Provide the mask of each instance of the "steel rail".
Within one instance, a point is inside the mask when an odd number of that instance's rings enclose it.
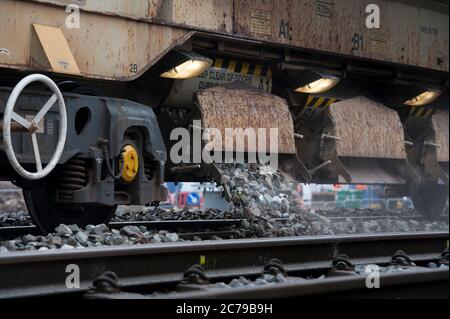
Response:
[[[354,220],[381,220],[385,219],[400,220],[404,221],[411,220],[424,220],[428,218],[426,216],[418,215],[407,215],[403,216],[399,215],[388,215],[386,216],[334,216],[330,217],[324,216],[323,217],[332,221],[347,220],[347,219]],[[436,217],[440,219],[444,219],[450,217],[446,215],[443,215]]]
[[[95,278],[105,271],[112,271],[116,273],[122,286],[127,287],[166,283],[178,283],[186,269],[195,264],[203,264],[206,269],[206,275],[211,279],[220,279],[238,276],[251,276],[261,274],[265,264],[273,258],[279,258],[289,272],[325,270],[330,268],[334,257],[339,254],[347,254],[354,264],[366,264],[370,263],[385,264],[391,262],[391,257],[398,250],[404,250],[414,262],[419,263],[424,261],[437,260],[447,246],[448,232],[419,232],[414,233],[337,236],[302,237],[270,239],[235,240],[142,245],[101,248],[91,248],[68,250],[53,250],[38,252],[24,252],[8,253],[0,256],[0,298],[6,298],[82,292],[87,291]],[[80,270],[80,289],[68,289],[65,284],[67,275],[66,266],[76,264]]]
[[[208,289],[197,291],[193,291],[164,295],[151,298],[178,299],[279,299],[309,296],[332,298],[336,297],[340,299],[345,298],[396,298],[400,297],[411,299],[448,299],[449,293],[448,287],[449,283],[449,269],[427,269],[423,268],[406,270],[401,272],[380,273],[380,289],[368,289],[366,285],[366,276],[352,276],[332,277],[310,280],[291,278],[289,283],[237,289]],[[115,295],[97,295],[96,298],[115,299],[121,299],[121,294]],[[133,295],[125,294],[124,298],[133,298]],[[144,296],[138,295],[134,298],[148,299]]]

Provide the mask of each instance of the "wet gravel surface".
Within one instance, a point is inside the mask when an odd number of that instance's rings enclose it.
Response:
[[[263,286],[270,286],[278,284],[288,283],[292,279],[282,273],[275,274],[263,274],[259,277],[255,279],[249,278],[243,276],[231,280],[226,282],[220,282],[208,284],[203,284],[201,288],[214,289],[230,289],[247,288],[251,288]],[[179,293],[169,291],[171,292],[155,292],[151,294],[127,294],[126,297],[131,299],[136,298],[161,298],[173,294],[177,295]]]
[[[304,210],[299,205],[301,199],[295,190],[295,184],[278,172],[272,174],[262,169],[252,169],[244,165],[225,165],[221,167],[224,175],[223,181],[232,199],[233,208],[227,212],[211,209],[203,211],[185,209],[179,211],[136,206],[119,208],[113,221],[123,222],[140,221],[193,220],[243,219],[241,227],[233,226],[233,235],[226,237],[213,236],[208,239],[216,240],[232,238],[268,238],[292,236],[335,235],[348,234],[421,231],[448,231],[448,218],[442,221],[432,222],[425,219],[401,219],[405,216],[417,215],[413,210],[396,212],[362,209],[337,209],[332,211]],[[8,241],[0,241],[0,253],[20,250],[44,250],[57,248],[64,249],[118,245],[127,245],[182,241],[179,234],[166,231],[150,230],[142,226],[127,226],[119,230],[111,230],[105,225],[89,226],[82,230],[74,225],[60,225],[53,234],[45,236],[24,236]],[[0,226],[18,226],[31,225],[32,223],[19,193],[9,194],[0,193]],[[332,217],[354,217],[356,216],[384,216],[388,218],[360,219],[345,218],[334,221]],[[197,237],[193,240],[203,240]]]
[[[226,212],[215,209],[198,210],[192,209],[174,210],[137,206],[120,206],[117,211],[112,221],[117,222],[142,221],[156,221],[177,220],[181,221],[186,220],[211,220],[234,219],[240,219],[244,217],[237,212],[231,211]]]
[[[26,206],[23,200],[21,193],[15,192],[8,193],[4,193],[0,192],[0,223],[0,227],[13,226],[27,226],[32,224],[31,218],[27,211]],[[0,191],[3,189],[0,187]]]
[[[70,249],[88,247],[115,246],[120,245],[130,245],[181,241],[178,234],[165,231],[151,231],[142,226],[126,226],[119,230],[110,228],[103,224],[100,225],[88,225],[84,230],[75,225],[61,225],[56,228],[54,233],[49,234],[46,236],[41,236],[25,235],[13,240],[5,241],[0,241],[0,253],[5,253],[9,251],[22,251],[26,250],[30,251],[37,250],[41,251],[51,249]]]

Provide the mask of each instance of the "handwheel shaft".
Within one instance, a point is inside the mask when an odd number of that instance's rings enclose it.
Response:
[[[30,131],[21,125],[19,123],[15,122],[16,123],[11,123],[11,125],[10,127],[12,132],[28,132]],[[4,126],[2,122],[0,122],[0,131],[2,131]]]

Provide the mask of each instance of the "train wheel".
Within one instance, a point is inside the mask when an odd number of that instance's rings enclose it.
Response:
[[[61,204],[58,204],[53,201],[52,191],[45,187],[37,189],[23,191],[25,201],[29,212],[36,225],[42,232],[47,233],[53,232],[56,227],[61,224],[71,225],[72,224],[76,224],[81,227],[84,227],[89,224],[97,225],[104,223],[108,223],[115,213],[117,206],[110,207],[106,206],[83,206],[75,208]]]
[[[430,219],[437,219],[443,212],[448,202],[449,192],[449,187],[444,185],[428,184],[422,185],[417,185],[413,187],[411,194],[411,198],[417,211],[424,216],[428,217]]]

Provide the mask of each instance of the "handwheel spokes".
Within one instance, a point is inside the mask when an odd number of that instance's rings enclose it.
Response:
[[[29,130],[31,126],[31,123],[23,117],[15,112],[13,110],[11,114],[11,119],[18,123],[24,127]]]
[[[33,132],[37,130],[38,126],[38,125],[44,117],[53,106],[56,102],[58,100],[58,96],[55,94],[53,94],[40,110],[31,122],[24,118],[24,117],[13,111],[12,111],[11,115],[11,119],[15,121],[33,133]]]
[[[50,98],[37,114],[34,118],[33,121],[35,124],[38,124],[43,118],[55,103],[58,99],[57,95],[55,94],[53,94]]]
[[[37,137],[36,133],[31,133],[31,137],[33,150],[35,158],[37,172],[41,172],[43,169],[42,163],[40,155],[39,146],[38,147]]]
[[[63,95],[56,84],[49,78],[40,74],[32,74],[21,80],[13,89],[8,99],[5,109],[3,120],[3,140],[5,147],[5,152],[12,168],[16,171],[17,174],[28,180],[38,180],[43,178],[51,173],[58,163],[63,153],[67,134],[67,113]],[[49,87],[53,93],[34,117],[34,120],[28,120],[14,111],[14,108],[22,91],[31,83],[36,81],[43,83]],[[46,153],[44,168],[39,148],[37,134],[40,128],[38,123],[41,123],[46,115],[52,108],[57,101],[58,105],[59,121],[58,137],[55,151],[49,159]],[[23,168],[17,158],[13,148],[13,143],[11,133],[14,131],[22,132],[27,131],[31,136],[31,140],[34,156],[36,168],[36,172],[30,172]],[[17,125],[12,126],[12,121],[15,121]],[[20,126],[24,127],[23,131]]]

